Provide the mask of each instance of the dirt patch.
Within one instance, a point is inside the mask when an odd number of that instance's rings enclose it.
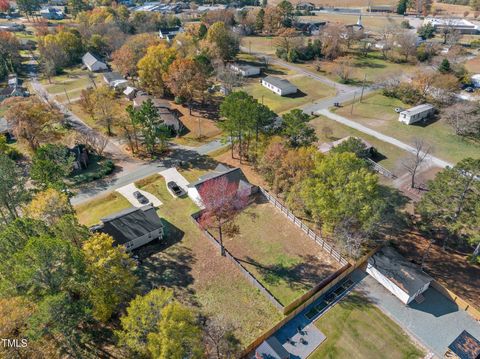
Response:
[[[197,138],[210,138],[218,135],[222,132],[216,125],[216,121],[218,114],[218,106],[214,103],[210,106],[203,108],[196,108],[192,109],[192,113],[191,115],[188,108],[178,104],[175,104],[172,100],[171,106],[172,110],[176,110],[180,120],[188,130],[188,133],[184,137]]]
[[[232,159],[231,155],[231,151],[227,151],[217,156],[214,159],[219,162],[229,165],[231,167],[239,167],[243,172],[247,178],[249,182],[253,184],[258,185],[265,188],[268,187],[266,183],[263,179],[255,170],[252,165],[245,163],[243,160],[241,165],[239,159]]]
[[[441,284],[478,308],[480,308],[480,266],[469,264],[467,258],[468,253],[464,253],[456,250],[451,249],[443,250],[440,242],[431,246],[428,257],[425,262],[424,270]],[[395,244],[400,253],[408,259],[417,263],[421,263],[421,259],[429,244],[429,241],[419,233],[412,231],[398,238],[395,242]]]

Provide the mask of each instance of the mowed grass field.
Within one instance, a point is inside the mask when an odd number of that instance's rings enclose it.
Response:
[[[364,13],[362,15],[362,23],[367,31],[378,31],[382,30],[385,26],[392,25],[399,25],[404,19],[401,17],[394,14],[391,16],[385,15],[381,16],[375,15],[371,16]],[[344,25],[356,24],[358,20],[359,15],[355,14],[327,13],[320,13],[314,16],[301,16],[302,21],[326,21],[329,23],[336,23]],[[340,7],[344,5],[337,3],[333,6],[337,6]],[[381,5],[387,5],[388,0],[385,2]]]
[[[157,196],[164,204],[157,210],[166,227],[166,242],[160,250],[156,250],[143,260],[141,268],[142,281],[147,288],[162,286],[173,288],[182,301],[198,307],[205,313],[222,318],[233,325],[236,337],[241,341],[242,345],[247,345],[254,339],[281,319],[282,315],[257,289],[253,287],[229,260],[221,256],[219,252],[203,235],[189,215],[199,210],[189,198],[173,198],[167,190],[164,178],[158,174],[136,182],[136,186]],[[149,251],[148,245],[144,250]]]
[[[452,128],[441,118],[425,125],[421,124],[406,125],[398,121],[398,115],[393,111],[396,106],[407,108],[412,106],[400,106],[402,103],[394,99],[388,98],[380,94],[376,94],[368,97],[361,103],[354,103],[353,115],[349,105],[335,111],[336,113],[369,127],[384,134],[398,139],[406,143],[413,144],[415,138],[420,138],[424,140],[433,147],[432,153],[442,159],[455,163],[467,157],[480,158],[480,144],[469,141],[462,138],[454,133]]]
[[[422,358],[425,354],[422,349],[416,346],[402,328],[384,314],[359,293],[351,292],[316,321],[315,325],[326,335],[326,339],[309,358],[310,359],[400,359],[411,359]]]
[[[258,195],[256,201],[248,206],[236,219],[235,223],[238,227],[238,233],[224,235],[224,245],[283,305],[287,305],[299,297],[328,276],[342,267],[302,231],[290,221],[262,195]],[[214,236],[218,237],[217,231],[211,231]]]
[[[110,193],[79,205],[75,206],[76,215],[80,223],[87,226],[91,226],[100,222],[100,219],[130,207],[132,205],[123,196],[116,192],[112,192]]]
[[[332,142],[348,136],[353,136],[361,138],[373,145],[377,150],[381,156],[376,160],[379,164],[396,174],[397,176],[402,174],[398,172],[404,170],[401,166],[401,161],[411,155],[407,152],[395,146],[368,135],[322,116],[321,116],[309,121],[310,125],[314,127],[320,143],[328,142]],[[330,137],[326,137],[324,130],[325,126],[332,130],[332,134]]]
[[[259,79],[255,79],[245,86],[242,89],[261,102],[261,101],[273,111],[279,114],[302,106],[315,101],[335,95],[335,90],[332,88],[306,76],[300,75],[292,75],[284,77],[297,87],[300,91],[296,94],[287,96],[280,96],[268,89],[262,86]]]

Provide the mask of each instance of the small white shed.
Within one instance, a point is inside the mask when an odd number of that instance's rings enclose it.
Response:
[[[261,82],[263,86],[267,88],[277,94],[281,96],[285,96],[287,95],[296,93],[298,90],[298,88],[287,80],[272,76],[268,76],[263,78]]]
[[[420,267],[415,264],[408,261],[391,247],[385,247],[369,258],[366,271],[381,284],[401,301],[406,305],[416,298],[428,289],[433,279],[428,275],[422,271]]]
[[[434,114],[435,110],[434,106],[427,104],[422,104],[401,112],[400,111],[399,117],[399,121],[404,123],[408,125],[425,119]]]

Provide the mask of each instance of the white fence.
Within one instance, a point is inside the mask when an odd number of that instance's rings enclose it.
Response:
[[[312,230],[304,223],[298,218],[279,201],[267,191],[261,187],[258,187],[264,196],[292,222],[299,227],[313,240],[327,252],[333,258],[337,261],[343,266],[344,266],[350,263],[347,260],[343,258],[339,252],[333,248],[333,246],[325,242],[322,237]]]

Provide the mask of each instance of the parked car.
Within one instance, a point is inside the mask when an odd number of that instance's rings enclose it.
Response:
[[[471,93],[475,91],[474,88],[470,87],[466,87],[465,90],[466,92]]]
[[[179,197],[185,194],[185,191],[180,187],[173,181],[171,181],[167,183],[167,186],[172,192],[175,196]]]
[[[135,191],[133,194],[136,199],[142,204],[145,205],[149,203],[149,200],[140,192],[139,191]]]

